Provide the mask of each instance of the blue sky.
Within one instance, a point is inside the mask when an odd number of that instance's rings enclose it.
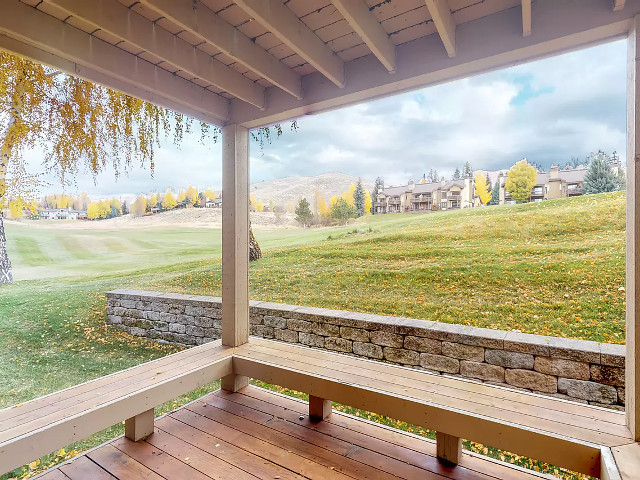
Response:
[[[310,175],[338,171],[370,179],[381,176],[387,185],[404,183],[410,179],[418,179],[432,168],[448,177],[468,160],[475,169],[505,169],[523,157],[542,165],[564,164],[574,156],[583,158],[594,150],[616,151],[624,160],[626,139],[626,41],[618,41],[595,47],[340,110],[298,119],[298,131],[292,132],[286,124],[284,136],[261,149],[252,143],[251,182],[297,175]],[[148,170],[136,169],[116,180],[112,172],[106,172],[94,179],[84,172],[77,176],[75,185],[66,189],[70,193],[85,190],[92,196],[123,195],[177,188],[190,184],[219,188],[221,184],[221,144],[201,146],[196,134],[186,138],[179,150],[168,140],[158,153],[155,173],[152,178]],[[32,151],[27,154],[31,172],[42,171],[40,152]],[[49,176],[50,185],[43,193],[63,190],[56,178]]]

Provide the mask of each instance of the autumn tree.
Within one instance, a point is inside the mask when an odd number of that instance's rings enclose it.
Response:
[[[306,198],[301,198],[295,210],[295,216],[296,214],[295,220],[299,223],[305,228],[310,223],[313,218],[313,213],[311,212],[309,203]]]
[[[525,158],[512,166],[510,170],[507,173],[507,178],[505,184],[505,188],[510,194],[512,199],[519,203],[527,201],[530,197],[532,188],[536,185],[537,177],[536,168],[529,164]]]
[[[487,204],[491,198],[491,193],[488,186],[486,182],[485,176],[478,172],[475,177],[474,181],[475,189],[475,194],[479,197],[480,201],[483,205]]]
[[[335,203],[333,203],[331,211],[331,217],[337,220],[344,220],[345,226],[348,224],[348,219],[357,217],[358,212],[355,206],[349,204],[342,198],[338,198]]]
[[[212,201],[216,199],[217,198],[215,192],[211,189],[206,189],[204,193],[204,196],[210,201]]]
[[[186,191],[186,198],[187,206],[194,206],[198,199],[198,190],[195,186],[189,185]]]
[[[25,196],[22,188],[9,192],[10,173],[16,165],[23,164],[22,151],[37,146],[45,150],[46,164],[60,179],[63,184],[84,166],[95,175],[112,165],[117,175],[127,171],[134,165],[154,166],[154,153],[161,139],[173,131],[175,140],[179,142],[189,120],[181,115],[89,82],[65,74],[7,53],[0,52],[0,203],[11,194],[11,200]],[[11,264],[7,254],[3,222],[0,214],[0,283],[12,282]],[[20,184],[28,192],[32,181]],[[208,127],[202,123],[203,132],[208,132]]]
[[[162,206],[164,210],[170,210],[174,209],[177,205],[178,203],[176,199],[171,190],[172,189],[168,189],[162,201]]]
[[[153,208],[156,208],[158,203],[158,199],[157,195],[154,193],[148,197],[147,202],[147,211],[151,212]]]
[[[367,190],[365,190],[365,198],[364,213],[365,215],[373,213],[372,212],[372,200],[370,192]]]
[[[134,202],[132,206],[131,213],[134,215],[140,216],[145,214],[147,206],[147,200],[144,195],[139,195]]]
[[[354,200],[354,206],[356,207],[359,217],[364,215],[366,210],[365,209],[365,195],[361,179],[359,178],[354,190],[353,196]]]

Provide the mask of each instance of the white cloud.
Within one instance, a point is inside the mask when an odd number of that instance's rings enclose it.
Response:
[[[626,41],[619,41],[592,48],[344,109],[299,119],[297,133],[285,129],[284,136],[261,148],[252,143],[251,180],[258,181],[293,175],[311,175],[337,170],[371,179],[381,175],[388,184],[405,182],[410,178],[416,179],[433,167],[447,176],[467,160],[477,169],[505,168],[524,156],[544,166],[554,163],[563,164],[573,156],[583,157],[594,150],[616,151],[625,159],[626,127]],[[154,179],[146,171],[138,168],[115,183],[111,172],[99,176],[95,188],[90,175],[83,174],[78,177],[78,189],[101,194],[133,193],[188,185],[221,187],[221,144],[206,148],[198,144],[198,135],[187,136],[181,151],[169,145],[158,152]],[[29,158],[33,167],[38,164],[38,155],[30,151]]]

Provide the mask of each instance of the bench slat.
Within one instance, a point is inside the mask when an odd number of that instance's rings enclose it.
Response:
[[[467,379],[454,378],[422,371],[415,369],[347,355],[341,355],[331,361],[359,368],[398,375],[422,384],[430,384],[439,391],[443,387],[451,387],[465,392],[469,395],[486,394],[486,385],[478,382]],[[560,399],[547,397],[537,394],[525,393],[492,385],[491,398],[498,400],[504,400],[521,403],[528,406],[535,406],[558,411],[564,413],[578,415],[593,420],[602,421],[627,427],[624,413],[612,410],[607,410]],[[260,347],[275,349],[292,354],[298,353],[300,348],[304,349],[306,358],[327,358],[322,356],[330,352],[252,337],[250,340],[251,348]]]
[[[432,378],[443,378],[442,376],[389,365],[379,368],[377,364],[367,362],[353,363],[353,357],[351,362],[344,362],[341,357],[349,358],[343,355],[329,359],[316,354],[321,353],[308,348],[303,356],[295,355],[296,360],[317,367],[347,374],[353,371],[382,381],[387,385],[395,385],[403,388],[407,387],[420,390],[426,395],[437,396],[439,402],[463,409],[460,402],[475,404],[495,409],[500,418],[507,419],[511,413],[519,418],[518,423],[528,421],[523,415],[531,416],[527,423],[540,429],[540,418],[554,422],[549,425],[555,433],[566,434],[566,426],[577,427],[598,433],[604,433],[620,437],[621,440],[612,439],[614,445],[628,442],[630,435],[626,426],[589,417],[589,413],[593,411],[599,414],[604,413],[597,409],[581,406],[582,415],[564,410],[555,410],[554,404],[566,405],[566,402],[558,402],[550,399],[545,407],[528,404],[509,398],[508,391],[493,386],[474,383],[474,392],[469,392],[457,387],[464,386],[472,382],[452,379],[435,385],[429,382]],[[251,345],[251,352],[260,352],[271,357],[286,360],[290,357],[290,350],[283,351],[273,342],[269,344]],[[586,435],[581,439],[593,442],[594,436]],[[502,393],[502,398],[496,399],[497,392]],[[617,418],[620,414],[616,412],[611,416]],[[488,410],[482,410],[486,415]]]
[[[135,370],[131,371],[131,379],[125,378],[119,378],[112,384],[103,384],[98,388],[89,390],[80,395],[72,396],[61,402],[56,402],[39,410],[28,412],[26,415],[14,418],[2,423],[2,431],[0,431],[0,443],[40,427],[100,406],[150,386],[170,379],[179,377],[189,370],[208,364],[217,359],[229,356],[232,352],[231,348],[218,345],[216,349],[200,352],[197,357],[186,358],[180,361],[174,362],[162,370],[155,370],[146,364],[142,375],[134,374]],[[99,378],[97,384],[103,383]],[[88,384],[83,384],[84,388]],[[157,368],[161,368],[158,364]]]
[[[249,345],[237,348],[234,354],[234,369],[236,373],[329,399],[368,411],[374,412],[421,426],[482,443],[591,475],[596,476],[600,473],[600,451],[599,446],[540,430],[437,403],[432,400],[411,397],[416,392],[395,391],[383,382],[353,374],[332,375],[325,369],[314,368],[290,359],[279,364],[277,359],[252,351]],[[303,358],[306,350],[301,347],[298,358]],[[338,355],[327,354],[328,359]]]
[[[171,364],[187,362],[196,357],[217,348],[221,345],[221,341],[216,341],[201,346],[192,348],[135,366],[70,387],[29,401],[0,410],[0,424],[4,429],[6,425],[13,425],[12,419],[36,412],[40,414],[46,407],[57,405],[66,400],[75,398],[84,393],[95,392],[99,387],[109,386],[157,371]]]
[[[101,404],[87,410],[83,410],[72,416],[66,416],[55,422],[46,424],[0,443],[0,470],[4,473],[71,443],[84,439],[101,430],[211,382],[233,372],[232,355],[233,349],[225,347],[218,347],[223,351],[223,355],[195,368],[187,369],[172,378],[163,380],[146,387],[138,389],[126,395]]]

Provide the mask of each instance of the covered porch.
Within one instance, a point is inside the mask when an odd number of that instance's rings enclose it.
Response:
[[[640,106],[638,73],[640,0],[496,0],[482,3],[469,0],[316,1],[188,0],[5,0],[0,18],[0,48],[189,115],[223,129],[223,185],[222,340],[192,349],[0,411],[0,472],[7,471],[124,420],[126,435],[44,475],[48,478],[318,478],[536,478],[536,474],[462,451],[463,438],[603,479],[633,479],[640,473],[640,304],[636,296],[638,226],[640,214],[636,209],[640,175],[635,166],[640,144],[635,132]],[[363,359],[249,337],[248,193],[250,129],[435,84],[622,37],[629,38],[626,413],[621,413]],[[435,443],[331,411],[331,401],[435,430]],[[219,378],[222,389],[156,421],[153,407]],[[309,394],[307,405],[248,386],[249,377]],[[389,333],[405,327],[399,322]]]

